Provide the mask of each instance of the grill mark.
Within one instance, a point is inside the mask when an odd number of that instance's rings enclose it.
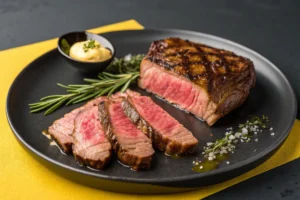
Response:
[[[151,45],[150,50],[148,54],[145,59],[164,67],[167,70],[172,71],[190,80],[195,81],[199,79],[206,79],[207,81],[206,89],[210,94],[213,89],[213,79],[221,76],[225,77],[232,73],[237,73],[230,68],[235,69],[239,72],[247,67],[251,61],[248,59],[237,55],[232,52],[221,49],[214,48],[203,44],[199,44],[191,42],[188,40],[182,40],[178,38],[168,38],[170,39],[156,41]],[[195,74],[191,71],[190,66],[199,64],[205,67],[205,72]],[[193,56],[198,56],[202,61],[190,61],[189,58]],[[219,58],[215,61],[209,61],[207,56],[214,56]],[[180,58],[180,61],[167,60],[171,57]],[[169,49],[175,49],[177,52],[164,53]],[[237,65],[241,63],[245,64],[240,69]],[[208,48],[209,50],[215,52],[209,52],[202,48]],[[234,60],[226,60],[226,57],[230,57]],[[178,68],[176,69],[177,66],[182,66],[183,69]],[[195,48],[195,52],[189,50]]]

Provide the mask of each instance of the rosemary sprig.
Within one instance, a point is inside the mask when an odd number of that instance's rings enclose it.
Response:
[[[56,95],[52,95],[44,97],[38,102],[29,104],[31,114],[39,111],[46,110],[44,114],[47,115],[53,112],[64,104],[66,105],[75,104],[94,98],[105,95],[110,95],[119,90],[119,91],[124,92],[130,85],[130,84],[134,83],[139,76],[139,66],[143,56],[139,54],[134,56],[128,55],[123,58],[119,59],[115,59],[106,71],[98,74],[98,79],[91,79],[85,78],[84,81],[88,84],[75,84],[65,85],[58,83],[57,85],[61,87],[66,89],[67,94]]]

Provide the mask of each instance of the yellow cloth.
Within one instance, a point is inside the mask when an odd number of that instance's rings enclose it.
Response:
[[[7,50],[0,52],[1,70],[0,98],[1,106],[0,118],[1,124],[0,157],[2,161],[0,165],[0,200],[13,199],[62,199],[79,199],[77,200],[87,199],[91,200],[96,199],[157,199],[200,199],[224,189],[256,175],[298,158],[300,154],[300,143],[298,135],[300,130],[300,124],[298,120],[296,121],[293,129],[284,145],[267,161],[258,167],[238,177],[220,184],[202,188],[194,191],[176,194],[166,195],[142,195],[144,196],[114,193],[88,187],[70,181],[56,174],[38,162],[29,154],[25,151],[17,141],[9,127],[6,118],[4,107],[8,90],[13,80],[22,69],[34,59],[51,49],[55,48],[57,39],[54,39],[37,43]],[[91,31],[97,33],[129,29],[144,29],[141,25],[134,20],[129,20],[123,22],[110,25],[90,30]]]

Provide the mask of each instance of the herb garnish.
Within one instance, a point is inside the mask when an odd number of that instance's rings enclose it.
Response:
[[[83,49],[85,53],[89,51],[89,49],[98,48],[101,46],[99,44],[95,44],[95,40],[91,39],[86,42],[88,43],[84,43],[83,48]]]
[[[71,48],[69,44],[66,39],[62,39],[61,42],[61,48],[64,53],[68,55],[69,55],[70,49]]]
[[[132,83],[139,77],[139,67],[144,55],[139,54],[134,56],[128,55],[123,58],[114,60],[107,69],[106,71],[98,74],[98,79],[83,79],[87,84],[75,84],[65,85],[58,83],[57,85],[66,89],[67,90],[67,94],[52,95],[41,98],[40,102],[29,104],[31,114],[39,111],[46,110],[44,114],[47,115],[51,113],[57,109],[64,104],[68,105],[73,104],[79,103],[93,98],[105,95],[110,95],[118,90],[124,92],[129,86]]]
[[[262,116],[261,118],[257,117],[253,117],[252,119],[248,120],[244,124],[240,124],[238,129],[235,133],[232,128],[233,127],[228,128],[226,134],[225,132],[225,137],[219,139],[214,142],[210,142],[203,148],[203,152],[202,153],[206,159],[210,160],[214,160],[216,157],[216,155],[220,155],[230,153],[228,152],[234,153],[234,151],[238,142],[242,142],[242,143],[250,141],[252,136],[257,134],[258,132],[262,132],[262,129],[267,129],[268,117],[267,117],[263,115]]]

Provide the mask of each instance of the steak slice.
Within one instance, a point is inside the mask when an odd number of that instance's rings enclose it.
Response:
[[[158,149],[170,155],[180,155],[194,152],[199,141],[193,136],[191,132],[187,129],[175,119],[159,106],[153,102],[151,98],[146,96],[140,96],[138,93],[127,90],[128,97],[122,101],[122,105],[123,109],[126,114],[137,126],[141,130],[152,140],[154,146]]]
[[[107,140],[99,120],[98,111],[98,106],[92,106],[82,111],[76,116],[74,124],[75,128],[73,134],[73,153],[77,161],[81,164],[97,169],[103,169],[110,159],[111,155],[111,151],[112,147],[108,140]]]
[[[61,118],[57,120],[48,128],[48,132],[51,136],[65,153],[71,153],[72,151],[72,146],[73,140],[72,135],[74,128],[74,120],[78,113],[83,110],[98,104],[106,98],[104,97],[99,97],[97,98],[92,100],[86,103],[84,106],[77,108],[70,112],[66,114]]]
[[[219,119],[244,103],[248,96],[251,88],[255,86],[256,76],[254,66],[251,60],[237,55],[232,52],[177,38],[170,38],[162,40],[156,41],[152,43],[147,55],[143,60],[140,67],[140,72],[139,87],[140,87],[161,97],[173,104],[185,110],[206,121],[208,125],[212,125]]]
[[[124,164],[131,167],[133,170],[150,169],[152,157],[154,153],[150,139],[135,126],[125,114],[122,108],[121,103],[121,99],[115,99],[110,101],[106,101],[99,104],[99,113],[100,119],[102,123],[103,128],[107,137],[110,141],[112,145],[114,150],[117,154],[119,160]]]

